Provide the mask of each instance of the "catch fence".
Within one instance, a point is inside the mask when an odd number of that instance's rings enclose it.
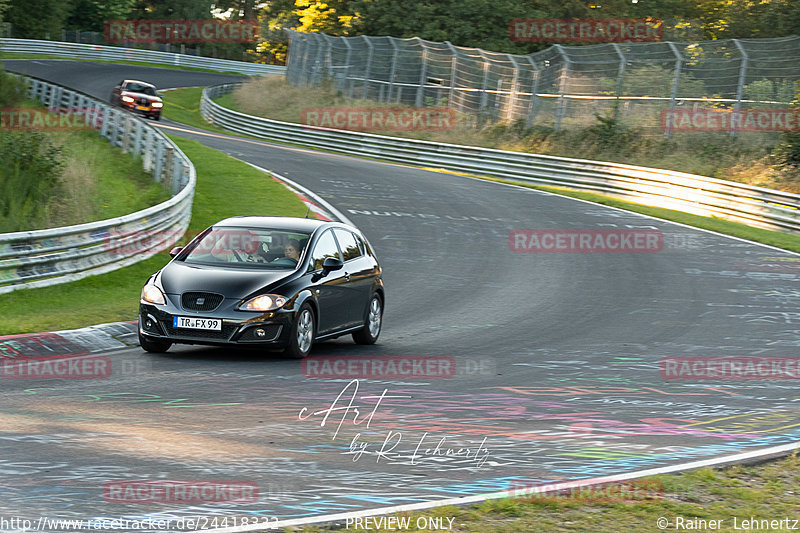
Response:
[[[668,135],[675,133],[661,123],[664,111],[677,109],[741,111],[758,108],[787,108],[795,96],[800,75],[800,36],[771,39],[738,39],[713,41],[609,43],[584,46],[554,45],[545,50],[527,55],[500,53],[413,38],[373,37],[341,37],[287,30],[291,36],[286,79],[297,86],[317,86],[330,78],[347,97],[418,106],[448,106],[473,117],[480,123],[524,119],[527,125],[540,125],[559,129],[596,123],[595,115],[614,117],[621,124],[640,128],[643,134]],[[760,133],[775,137],[777,133]]]

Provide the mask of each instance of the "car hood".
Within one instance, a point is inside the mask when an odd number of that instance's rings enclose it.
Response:
[[[221,294],[227,298],[243,298],[265,287],[290,275],[294,271],[282,270],[278,271],[268,270],[244,269],[233,267],[205,266],[174,261],[166,266],[161,272],[159,279],[162,289],[169,294],[181,294],[187,291],[213,292]]]
[[[161,101],[160,97],[132,91],[127,90],[123,90],[120,94],[133,97],[137,99],[141,99],[142,98],[146,99],[150,102],[156,102]]]

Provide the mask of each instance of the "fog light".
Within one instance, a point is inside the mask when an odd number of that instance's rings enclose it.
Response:
[[[256,336],[260,337],[264,337],[266,334],[265,330],[260,328],[258,329],[256,329],[255,332]]]
[[[147,319],[145,323],[146,328],[150,329],[153,327],[153,323],[152,320],[148,319]]]

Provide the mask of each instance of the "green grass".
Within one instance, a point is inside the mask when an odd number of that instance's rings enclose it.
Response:
[[[154,63],[125,60],[116,60],[112,63],[117,64],[139,66],[177,70],[182,70],[213,73],[220,73],[245,77],[248,75],[230,71],[223,71],[193,67]],[[0,60],[5,59],[65,59],[75,61],[81,61],[101,63],[110,63],[110,61],[89,59],[76,58],[65,55],[35,54],[25,53],[20,53],[0,52]],[[194,56],[185,56],[188,57],[196,57]]]
[[[647,478],[652,498],[629,501],[581,501],[573,497],[538,497],[523,499],[497,499],[466,507],[444,506],[422,513],[398,513],[390,516],[409,516],[413,525],[421,517],[443,517],[445,526],[448,518],[454,518],[451,533],[509,533],[530,532],[555,533],[566,532],[605,533],[659,531],[688,531],[675,528],[676,517],[722,521],[718,529],[696,528],[692,531],[736,531],[733,520],[735,516],[741,529],[743,519],[800,519],[798,499],[800,492],[800,457],[791,456],[780,460],[754,465],[738,465],[720,469],[707,468],[673,475],[663,475]],[[351,526],[346,530],[354,533],[398,531],[389,529],[362,529]],[[333,530],[325,526],[301,528],[303,533],[313,533]],[[661,516],[669,520],[670,527],[660,530],[656,524]],[[402,531],[432,531],[413,527]],[[768,529],[768,531],[787,531],[791,529]]]
[[[25,289],[0,295],[0,334],[35,332],[74,328],[98,323],[136,319],[140,290],[145,280],[169,260],[167,253],[162,253],[140,263],[109,273],[90,277],[71,283],[36,289]],[[193,234],[226,217],[237,215],[289,216],[305,216],[306,208],[296,196],[270,177],[248,165],[193,141],[172,137],[197,168],[197,185],[189,234]]]
[[[186,88],[182,89],[176,89],[162,92],[162,97],[164,104],[162,115],[166,118],[190,126],[218,133],[231,134],[227,130],[209,123],[204,119],[200,113],[200,99],[204,88]]]
[[[68,158],[67,168],[79,167],[93,178],[90,195],[86,202],[76,207],[82,211],[81,222],[100,220],[126,215],[168,200],[171,195],[162,185],[153,181],[152,176],[143,170],[140,156],[133,157],[118,147],[112,146],[95,131],[78,131],[54,135],[53,140],[63,146]],[[69,184],[74,187],[80,187],[81,183]]]

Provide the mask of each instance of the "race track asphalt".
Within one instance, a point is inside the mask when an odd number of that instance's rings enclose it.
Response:
[[[0,514],[33,517],[173,517],[201,515],[298,518],[488,493],[516,487],[679,465],[798,441],[800,423],[795,382],[783,379],[724,380],[664,373],[665,358],[774,357],[779,367],[798,355],[800,258],[795,254],[569,198],[443,173],[203,132],[164,120],[160,127],[285,176],[322,196],[365,232],[384,266],[387,295],[384,329],[377,346],[356,346],[347,338],[318,344],[304,364],[268,354],[186,346],[153,356],[136,347],[107,353],[115,371],[103,380],[4,380],[1,395]],[[6,69],[49,79],[107,100],[112,84],[125,77],[141,77],[163,88],[224,83],[231,76],[95,63],[5,60]],[[651,253],[517,253],[510,248],[509,233],[525,230],[649,231],[661,233],[664,247]],[[109,482],[143,480],[236,480],[257,485],[260,497],[248,503],[112,503],[108,499]],[[394,356],[432,358],[452,371],[405,379],[383,375],[323,377],[316,372],[334,360],[391,360]],[[333,406],[341,392],[340,408],[352,397],[361,412],[335,411],[323,426],[324,413],[301,417]]]

